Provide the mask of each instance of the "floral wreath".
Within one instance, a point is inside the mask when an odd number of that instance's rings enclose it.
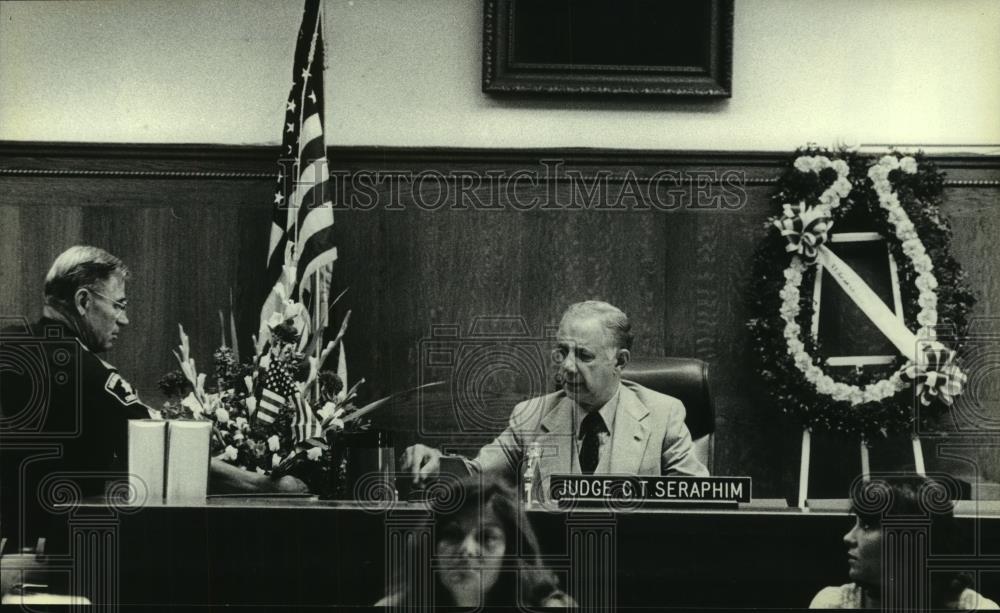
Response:
[[[772,199],[783,212],[767,222],[769,233],[755,254],[753,276],[749,291],[750,329],[757,374],[780,409],[807,428],[860,436],[869,440],[913,431],[915,394],[924,408],[919,414],[923,427],[948,410],[966,380],[954,358],[962,343],[951,335],[964,329],[974,300],[958,264],[949,253],[951,228],[939,211],[944,176],[920,154],[910,157],[895,153],[877,159],[851,152],[802,149],[778,181],[778,190]],[[818,354],[819,341],[807,332],[816,310],[811,295],[802,296],[799,287],[815,283],[817,257],[834,225],[877,231],[884,238],[897,265],[905,329],[915,330],[920,349],[915,361],[900,356],[887,366],[869,367],[833,377],[824,370]]]

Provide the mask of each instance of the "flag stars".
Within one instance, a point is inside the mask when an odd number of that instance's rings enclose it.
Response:
[[[274,204],[279,205],[283,202],[285,197],[284,196],[281,192],[276,192],[274,198]]]
[[[308,68],[303,68],[303,69],[301,73],[302,78],[304,81],[308,79],[311,75],[311,74]]]
[[[286,132],[288,132],[290,133],[294,131],[294,124],[292,123],[287,123],[286,126]]]
[[[316,103],[317,98],[314,91],[310,90],[308,97],[312,103]]]
[[[286,110],[289,112],[293,112],[296,110],[296,106],[295,101],[291,99],[287,101],[286,106]]]

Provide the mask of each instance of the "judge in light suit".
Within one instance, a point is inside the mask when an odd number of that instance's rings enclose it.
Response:
[[[468,463],[471,470],[495,473],[515,482],[522,474],[526,454],[535,453],[533,476],[542,487],[535,489],[543,500],[547,494],[549,477],[555,474],[706,475],[709,471],[695,458],[692,440],[684,421],[685,411],[682,403],[677,399],[622,380],[622,371],[629,362],[632,339],[630,321],[621,310],[605,302],[587,301],[571,305],[563,315],[557,334],[557,347],[553,353],[559,367],[560,391],[520,403],[514,408],[507,428],[491,443],[482,448],[475,459]],[[404,452],[402,468],[411,470],[416,483],[438,472],[441,452],[423,445],[414,445]]]

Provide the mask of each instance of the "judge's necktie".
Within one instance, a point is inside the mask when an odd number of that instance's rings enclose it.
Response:
[[[606,426],[599,412],[594,411],[587,414],[581,424],[580,433],[582,437],[579,454],[579,460],[582,473],[590,475],[594,473],[599,462],[600,433],[606,431]]]

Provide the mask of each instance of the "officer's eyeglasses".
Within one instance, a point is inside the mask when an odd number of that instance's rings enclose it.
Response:
[[[120,314],[125,312],[128,306],[127,299],[115,300],[108,296],[96,290],[90,288],[86,288],[91,292],[102,298],[103,298],[109,302],[115,307],[116,313]]]

